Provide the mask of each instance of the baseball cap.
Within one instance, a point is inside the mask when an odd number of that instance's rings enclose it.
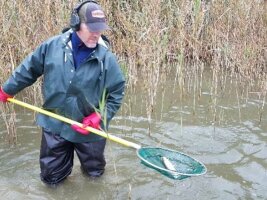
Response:
[[[85,4],[80,8],[79,14],[81,21],[82,22],[86,24],[91,32],[99,32],[110,29],[110,28],[106,23],[106,18],[102,8],[101,7],[101,6],[96,3],[92,2],[89,2]]]

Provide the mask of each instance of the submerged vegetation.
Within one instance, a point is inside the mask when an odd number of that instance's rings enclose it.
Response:
[[[154,107],[156,103],[156,96],[160,82],[168,79],[168,74],[175,71],[175,81],[183,91],[192,90],[198,97],[200,93],[204,69],[210,69],[213,75],[213,82],[211,86],[211,92],[214,96],[211,103],[214,107],[214,121],[216,121],[217,114],[216,109],[216,99],[219,89],[223,89],[227,77],[233,77],[233,84],[244,84],[244,81],[259,88],[261,98],[265,101],[267,88],[267,33],[267,21],[266,8],[267,4],[265,0],[221,0],[217,1],[207,0],[152,0],[138,0],[134,1],[128,0],[99,0],[107,14],[108,21],[112,31],[106,33],[111,41],[112,48],[119,58],[120,63],[126,73],[128,85],[130,89],[141,80],[144,84],[143,88],[146,93],[146,105],[148,121],[151,120]],[[0,72],[1,76],[0,83],[2,84],[14,69],[22,60],[29,53],[39,44],[50,36],[60,33],[63,28],[67,27],[71,10],[77,3],[77,0],[46,0],[42,1],[24,0],[0,1],[1,39]],[[40,82],[24,94],[34,102],[41,101]],[[183,93],[177,95],[182,102]]]

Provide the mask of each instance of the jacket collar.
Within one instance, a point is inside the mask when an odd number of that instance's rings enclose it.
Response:
[[[98,43],[98,45],[96,49],[93,54],[93,57],[97,58],[99,61],[103,60],[105,55],[106,51],[108,51],[109,47],[108,46],[102,38],[103,37],[100,37]],[[61,35],[61,39],[63,46],[64,49],[67,46],[72,49],[71,38],[71,34],[73,34],[73,30],[71,29],[67,31]]]

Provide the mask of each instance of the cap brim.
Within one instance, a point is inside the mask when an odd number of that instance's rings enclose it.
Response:
[[[94,23],[88,23],[87,25],[89,29],[89,31],[94,32],[101,32],[106,30],[110,30],[110,28],[106,23],[102,22],[98,22]]]

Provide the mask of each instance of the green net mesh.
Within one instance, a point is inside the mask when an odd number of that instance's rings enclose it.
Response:
[[[154,169],[166,176],[174,179],[178,179],[180,180],[188,177],[201,175],[206,173],[206,168],[202,163],[191,157],[185,154],[176,151],[160,148],[146,147],[144,148],[140,148],[137,152],[138,157],[141,159],[142,163],[149,167]],[[175,169],[170,169],[170,167],[165,163],[163,158],[166,158],[171,164],[174,168]]]

